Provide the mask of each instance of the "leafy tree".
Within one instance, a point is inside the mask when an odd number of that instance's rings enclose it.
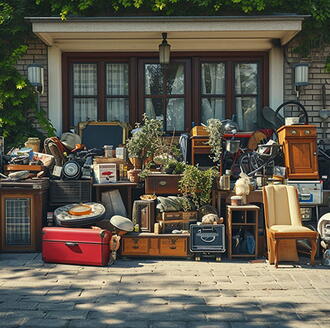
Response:
[[[283,0],[112,0],[0,0],[0,133],[8,137],[11,144],[21,140],[33,130],[33,119],[27,117],[27,111],[32,110],[36,119],[42,124],[49,134],[55,132],[41,113],[35,113],[36,106],[31,87],[25,77],[21,76],[15,68],[15,63],[25,52],[27,48],[27,42],[31,35],[31,28],[30,23],[25,21],[23,17],[32,16],[59,16],[65,19],[71,15],[82,16],[116,16],[171,15],[260,15],[282,13],[293,13],[310,15],[311,17],[305,21],[302,32],[298,35],[299,45],[296,50],[303,56],[307,56],[311,49],[330,44],[330,0],[297,0],[293,1]],[[325,64],[330,72],[330,58]]]

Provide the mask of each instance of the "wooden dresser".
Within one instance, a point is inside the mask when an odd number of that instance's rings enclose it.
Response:
[[[145,257],[149,256],[162,257],[188,257],[189,255],[188,244],[189,246],[189,234],[164,234],[142,233],[132,233],[123,236],[121,242],[121,256],[132,256]]]
[[[317,133],[316,126],[312,125],[290,125],[284,126],[277,130],[279,142],[283,147],[284,158],[287,171],[287,175],[288,179],[306,179],[317,180],[319,179],[317,155]]]

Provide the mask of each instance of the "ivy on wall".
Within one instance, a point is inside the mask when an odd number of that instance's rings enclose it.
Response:
[[[292,13],[310,15],[310,18],[305,20],[302,32],[298,35],[299,45],[296,50],[302,56],[308,55],[311,49],[318,48],[330,43],[330,0],[297,0],[293,1],[283,0],[115,0],[111,1],[106,0],[0,0],[0,135],[4,135],[7,139],[7,145],[14,145],[24,142],[27,136],[43,134],[34,127],[35,123],[42,127],[44,135],[53,135],[55,131],[43,112],[36,112],[36,99],[33,93],[33,89],[29,84],[26,78],[16,70],[15,65],[18,59],[26,53],[28,41],[32,35],[30,22],[24,21],[24,17],[35,16],[59,16],[65,19],[70,15],[83,16],[115,16],[160,15],[193,16],[206,15],[261,15],[281,13]],[[325,65],[330,72],[330,58]],[[32,117],[27,114],[28,112],[32,113]]]

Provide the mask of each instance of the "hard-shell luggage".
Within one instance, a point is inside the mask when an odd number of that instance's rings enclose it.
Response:
[[[42,257],[45,262],[76,264],[89,265],[104,266],[108,264],[110,255],[109,244],[111,236],[111,232],[104,230],[99,230],[79,228],[46,227],[45,227],[42,231]]]

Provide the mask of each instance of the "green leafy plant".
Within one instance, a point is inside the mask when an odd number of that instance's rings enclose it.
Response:
[[[162,127],[162,122],[159,120],[150,118],[144,113],[142,124],[136,122],[136,128],[138,129],[127,142],[126,144],[129,156],[142,158],[153,157],[158,149],[161,142],[160,138],[163,134]]]
[[[183,194],[183,195],[191,200],[197,209],[204,205],[211,203],[211,193],[214,179],[219,175],[214,169],[201,170],[196,166],[186,165],[183,174],[183,176],[179,182],[179,189]],[[185,208],[185,210],[189,210],[191,208]]]
[[[208,119],[206,129],[209,134],[209,138],[208,143],[211,147],[211,149],[212,155],[210,156],[214,163],[218,164],[219,166],[222,156],[222,141],[224,134],[224,128],[220,120],[216,119]]]

